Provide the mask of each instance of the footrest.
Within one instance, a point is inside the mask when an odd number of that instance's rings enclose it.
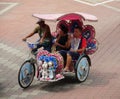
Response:
[[[41,78],[40,77],[40,81],[45,82],[55,82],[61,80],[65,78],[63,75],[59,74],[57,74],[55,79],[45,78],[47,79]]]

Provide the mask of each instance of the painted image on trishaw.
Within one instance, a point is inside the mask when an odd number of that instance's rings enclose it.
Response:
[[[30,50],[30,56],[21,66],[18,75],[18,80],[19,84],[22,88],[26,88],[30,86],[35,76],[39,80],[37,81],[46,82],[53,82],[58,81],[65,78],[66,74],[73,73],[75,76],[77,81],[80,82],[84,82],[87,78],[88,77],[91,65],[91,60],[89,56],[89,55],[93,54],[97,51],[98,47],[98,43],[95,37],[96,31],[95,33],[95,29],[92,25],[88,24],[84,24],[84,21],[94,22],[98,21],[97,17],[93,15],[85,13],[75,12],[76,13],[56,14],[33,14],[33,16],[39,19],[38,24],[44,24],[44,21],[52,21],[56,23],[57,22],[56,26],[56,30],[55,32],[51,32],[49,36],[43,35],[45,34],[40,34],[40,38],[37,42],[33,43],[29,42],[26,37],[24,40],[27,44]],[[45,32],[49,32],[49,29],[46,25],[47,31],[43,31]],[[48,39],[42,39],[42,37],[46,38]],[[41,41],[45,43],[40,43]],[[36,32],[38,32],[37,29]]]

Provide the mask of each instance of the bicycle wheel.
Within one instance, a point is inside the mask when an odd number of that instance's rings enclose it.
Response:
[[[86,80],[88,76],[90,68],[89,63],[86,57],[82,57],[78,63],[76,70],[76,77],[79,82],[82,82]]]
[[[33,80],[35,73],[35,69],[34,64],[30,63],[30,61],[25,61],[21,66],[21,67],[18,74],[18,82],[20,86],[20,87],[25,88],[29,87],[31,84]]]

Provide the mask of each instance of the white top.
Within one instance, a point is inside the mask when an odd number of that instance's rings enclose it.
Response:
[[[74,50],[78,50],[79,45],[81,40],[80,38],[73,38],[71,41],[71,49]]]

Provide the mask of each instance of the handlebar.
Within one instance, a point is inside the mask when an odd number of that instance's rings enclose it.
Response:
[[[28,47],[32,49],[33,49],[37,47],[37,45],[38,44],[34,43],[31,42],[27,40],[22,42],[26,42]]]

